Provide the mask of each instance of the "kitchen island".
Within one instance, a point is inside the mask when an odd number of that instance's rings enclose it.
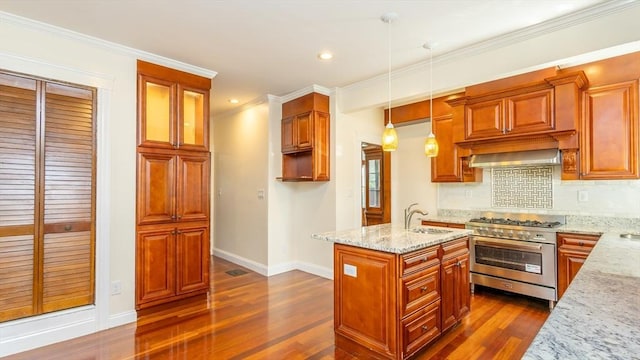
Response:
[[[329,232],[311,235],[315,239],[334,242],[334,325],[336,346],[350,353],[370,358],[395,359],[404,359],[413,355],[431,343],[468,313],[470,301],[468,236],[471,230],[422,226],[409,229],[386,224],[381,224],[352,230]]]

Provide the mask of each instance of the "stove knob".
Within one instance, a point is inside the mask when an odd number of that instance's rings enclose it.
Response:
[[[509,230],[506,235],[510,238],[514,238],[515,236],[515,234],[513,230]]]
[[[498,229],[497,228],[496,233],[498,236],[502,236],[504,234],[504,230],[502,229]]]

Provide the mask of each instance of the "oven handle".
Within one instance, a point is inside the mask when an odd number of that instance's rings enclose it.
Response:
[[[522,250],[535,251],[540,252],[542,249],[542,245],[536,245],[514,244],[509,242],[493,241],[478,240],[474,240],[475,244],[494,247],[511,248],[509,249]]]

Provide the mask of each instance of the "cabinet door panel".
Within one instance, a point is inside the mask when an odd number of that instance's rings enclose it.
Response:
[[[209,163],[209,154],[204,155],[182,156],[178,158],[179,177],[177,187],[178,200],[177,205],[177,220],[182,221],[208,220],[209,208]]]
[[[136,289],[138,304],[168,297],[175,295],[176,291],[175,282],[175,237],[173,229],[164,229],[166,230],[146,231],[139,232],[138,237],[136,253],[136,272],[137,276],[136,283]]]
[[[453,117],[449,117],[435,118],[431,123],[433,132],[437,139],[439,147],[439,156],[431,158],[431,182],[460,182],[461,180],[458,156],[458,147],[455,143]]]
[[[209,91],[178,86],[178,112],[180,115],[178,118],[178,148],[182,149],[206,151],[208,148],[209,137],[208,128]]]
[[[355,340],[360,344],[381,354],[389,354],[395,358],[397,342],[396,329],[397,325],[396,292],[397,273],[394,254],[380,252],[335,245],[334,261],[335,287],[335,307],[334,326],[336,333]],[[351,268],[355,273],[344,271]],[[361,316],[366,310],[366,316]]]
[[[458,276],[456,280],[457,286],[457,299],[456,303],[457,311],[457,318],[459,319],[470,312],[470,305],[471,299],[470,286],[469,263],[469,254],[468,254],[458,256]]]
[[[138,112],[140,117],[138,133],[139,137],[138,145],[166,148],[173,148],[175,144],[175,103],[176,85],[170,82],[142,75],[140,75],[138,81],[139,100],[138,105],[139,107]]]
[[[560,247],[558,251],[558,300],[563,294],[582,266],[589,254],[589,252]]]
[[[294,127],[294,121],[295,117],[294,116],[282,119],[281,124],[281,153],[287,153],[296,151],[296,139]]]
[[[445,331],[454,325],[457,321],[456,314],[457,312],[455,308],[456,276],[457,269],[456,265],[457,261],[454,257],[450,259],[442,261],[441,284],[441,297],[442,331]]]
[[[296,116],[296,120],[294,125],[297,136],[297,146],[298,150],[307,150],[313,148],[313,112],[308,112]]]
[[[179,294],[209,287],[209,245],[207,228],[203,227],[201,228],[178,228],[177,239],[177,262],[176,264],[177,292]]]
[[[589,89],[585,92],[583,122],[582,153],[582,179],[614,179],[639,178],[638,161],[639,151],[638,136],[638,81],[632,81],[613,85]]]
[[[138,196],[137,213],[139,225],[174,221],[175,165],[175,156],[169,154],[140,152],[138,155]]]
[[[512,134],[554,130],[553,101],[553,90],[543,90],[539,91],[511,97],[506,99],[508,124],[505,131]]]
[[[499,136],[503,135],[504,129],[504,118],[503,99],[498,99],[496,100],[486,101],[466,106],[466,117],[465,126],[467,139],[472,139]]]

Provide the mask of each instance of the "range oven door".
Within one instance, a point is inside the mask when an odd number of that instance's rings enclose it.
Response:
[[[472,236],[470,243],[470,269],[471,273],[483,274],[555,288],[556,284],[556,255],[555,244],[551,244],[476,236]]]

